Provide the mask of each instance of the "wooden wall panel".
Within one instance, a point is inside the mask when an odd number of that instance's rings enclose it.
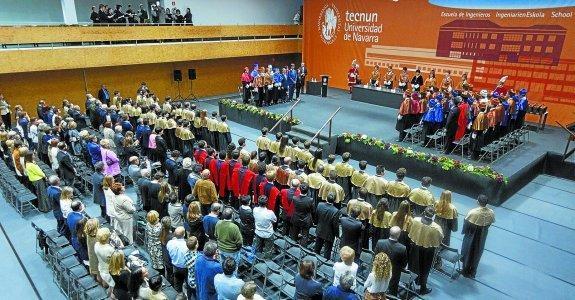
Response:
[[[237,92],[240,76],[244,66],[250,66],[254,63],[280,65],[285,65],[291,62],[299,63],[301,59],[300,54],[230,58],[155,64],[145,64],[109,67],[7,74],[0,74],[0,90],[12,105],[20,104],[32,116],[36,116],[35,107],[39,99],[45,99],[51,105],[60,106],[62,99],[67,99],[84,107],[86,85],[89,92],[96,95],[101,84],[106,84],[110,91],[119,90],[124,97],[134,97],[140,82],[145,81],[156,94],[162,99],[167,96],[175,97],[177,93],[177,85],[172,79],[172,73],[174,69],[181,69],[184,79],[181,84],[181,92],[184,97],[190,93],[190,82],[187,78],[187,68],[196,68],[198,79],[193,82],[193,89],[196,96],[201,97],[233,93]],[[84,82],[84,71],[86,80]]]
[[[250,40],[238,41],[155,44],[123,45],[79,47],[72,47],[48,49],[38,48],[22,50],[8,50],[0,51],[2,58],[0,62],[0,74],[69,69],[103,67],[126,65],[136,65],[148,63],[160,63],[222,58],[251,56],[255,53],[262,55],[275,55],[295,53],[301,53],[301,39],[279,39],[277,40]]]
[[[179,39],[202,38],[258,36],[296,35],[301,34],[301,26],[297,25],[227,25],[223,26],[51,26],[7,27],[0,27],[0,44],[20,44],[43,43],[80,42],[105,41],[146,40],[165,39]]]

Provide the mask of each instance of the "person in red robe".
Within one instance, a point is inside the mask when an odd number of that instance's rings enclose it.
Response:
[[[205,159],[204,158],[203,169],[209,169],[210,162],[216,159],[216,152],[214,148],[208,147],[207,151],[206,149],[207,155]]]
[[[282,189],[280,193],[281,205],[282,210],[283,208],[283,214],[280,214],[280,218],[282,218],[283,223],[284,235],[288,236],[290,232],[291,226],[291,219],[294,213],[295,209],[295,199],[300,196],[300,192],[299,188],[300,182],[298,179],[292,179],[290,183],[290,189]]]
[[[227,169],[224,167],[229,163],[225,159],[226,155],[225,151],[220,151],[218,160],[214,164],[214,171],[210,170],[210,172],[216,172],[217,183],[214,181],[217,187],[219,198],[222,200],[227,199],[227,175],[228,177]]]
[[[251,195],[253,191],[253,185],[252,185],[255,175],[248,167],[250,161],[248,157],[243,157],[241,161],[242,166],[233,170],[231,179],[232,193],[232,199],[231,203],[232,207],[239,209],[239,198],[242,196]]]
[[[205,150],[206,144],[207,143],[203,140],[202,140],[198,142],[198,147],[199,147],[194,153],[194,158],[196,162],[197,163],[203,166],[206,158],[208,155],[207,151]]]
[[[260,190],[259,188],[260,184],[266,180],[266,174],[265,176],[266,170],[266,166],[265,162],[264,162],[259,161],[257,165],[257,173],[253,181],[253,191],[254,195],[253,200],[254,203],[257,203],[257,198],[258,200],[260,195]]]
[[[225,151],[221,151],[218,155],[218,157],[214,157],[210,162],[208,166],[208,168],[210,171],[210,178],[215,185],[219,192],[219,181],[220,177],[219,175],[219,171],[221,167],[225,161],[225,155],[226,155]],[[222,158],[222,154],[223,152],[223,156]]]
[[[272,172],[266,172],[266,178],[260,183],[259,188],[259,194],[267,197],[268,199],[267,205],[268,209],[272,210],[277,216],[278,207],[276,207],[278,197],[279,197],[280,193],[279,189],[274,185],[275,174]]]
[[[508,91],[507,87],[504,86],[505,83],[508,77],[509,76],[505,76],[501,78],[496,87],[492,93],[493,94],[497,93],[499,95],[506,95]]]
[[[458,125],[454,140],[457,141],[461,140],[461,139],[465,134],[468,124],[468,116],[467,118],[468,113],[469,105],[466,100],[464,100],[458,105],[460,113],[459,114],[457,123]]]
[[[350,68],[348,71],[348,81],[349,91],[350,95],[352,93],[352,89],[354,85],[359,84],[359,68],[357,63],[355,59],[354,59]]]
[[[233,150],[231,154],[232,159],[230,160],[225,163],[222,171],[225,172],[226,176],[226,181],[227,185],[226,190],[226,196],[232,195],[231,196],[233,197],[233,193],[234,187],[232,182],[232,178],[233,172],[236,169],[241,167],[241,165],[239,161],[238,162],[239,155],[239,151],[237,150]]]

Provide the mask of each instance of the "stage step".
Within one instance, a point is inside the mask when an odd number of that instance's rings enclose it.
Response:
[[[302,124],[298,124],[300,125],[292,126],[290,133],[296,133],[309,137],[304,140],[308,140],[312,138],[315,134],[319,128],[315,128]],[[321,132],[318,136],[320,140],[323,140],[328,141],[329,139],[327,131],[328,130],[324,128],[324,132]]]
[[[314,153],[317,148],[322,148],[324,157],[331,153],[335,152],[336,141],[335,140],[330,144],[329,140],[325,137],[320,136],[319,143],[317,138],[312,141],[310,150]],[[296,137],[300,140],[300,145],[309,140],[314,136],[298,132],[291,131],[284,133],[291,138]]]

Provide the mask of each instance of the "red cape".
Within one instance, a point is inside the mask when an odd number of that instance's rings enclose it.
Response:
[[[469,106],[466,102],[464,102],[459,105],[460,112],[458,118],[458,127],[455,136],[455,141],[459,141],[465,134],[466,129],[468,124],[467,114]]]
[[[300,190],[298,189],[295,190],[291,199],[289,199],[288,194],[288,193],[292,189],[282,189],[281,192],[281,205],[287,215],[287,216],[291,217],[293,215],[295,208],[294,197],[298,197],[300,194]]]
[[[252,185],[251,186],[252,181],[256,174],[254,173],[246,167],[241,167],[233,170],[231,181],[232,190],[235,197],[237,197],[250,194]],[[243,172],[243,177],[241,176]]]
[[[274,182],[269,182],[267,179],[260,183],[259,190],[259,194],[267,196],[268,200],[267,207],[271,210],[275,212],[276,212],[276,205],[277,199],[280,194],[280,192],[278,188],[272,183]],[[268,193],[266,193],[266,186],[268,186]]]
[[[218,159],[211,159],[208,166],[206,167],[209,169],[210,173],[210,178],[212,181],[217,186],[215,187],[219,187],[219,171],[217,167]],[[223,164],[224,161],[220,162]]]
[[[195,161],[199,164],[203,166],[206,158],[207,156],[207,151],[204,149],[199,149],[195,151],[194,156]]]
[[[228,160],[224,165],[225,173],[227,177],[226,181],[227,185],[227,187],[226,187],[228,191],[233,191],[232,180],[233,171],[236,169],[241,167],[241,165],[238,161],[234,160]]]

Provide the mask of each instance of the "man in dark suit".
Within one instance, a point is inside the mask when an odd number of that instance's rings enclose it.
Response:
[[[102,103],[103,104],[109,105],[110,100],[110,96],[109,92],[106,87],[106,85],[102,85],[101,88],[98,93],[98,98]]]
[[[160,128],[156,128],[155,131],[156,135],[155,139],[156,145],[156,153],[158,160],[161,164],[162,165],[162,169],[165,173],[166,168],[166,164],[168,148],[167,143],[163,137],[164,130]]]
[[[105,218],[107,217],[105,203],[106,205],[105,197],[103,189],[103,181],[104,177],[103,173],[104,167],[103,162],[99,161],[94,165],[95,171],[92,175],[93,197],[94,203],[99,205],[101,209],[101,216]]]
[[[140,194],[142,206],[144,210],[149,211],[150,209],[150,200],[148,196],[148,190],[150,186],[151,182],[150,177],[151,176],[149,167],[148,169],[143,169],[141,172],[141,177],[138,179],[137,184]]]
[[[361,239],[362,231],[366,228],[363,224],[358,218],[360,214],[360,210],[359,207],[353,207],[350,211],[349,216],[345,216],[340,219],[342,230],[342,234],[340,242],[340,247],[348,246],[355,250],[355,254],[356,260],[358,260],[361,253]]]
[[[300,196],[294,199],[294,213],[291,222],[292,222],[291,233],[292,239],[297,241],[300,233],[302,234],[302,238],[300,241],[300,245],[306,245],[308,240],[309,228],[311,227],[313,218],[312,217],[314,210],[314,200],[308,196],[309,185],[307,183],[303,183],[299,186],[300,192]]]
[[[60,180],[58,176],[54,175],[49,177],[49,182],[50,186],[47,189],[47,195],[48,199],[51,204],[54,216],[57,221],[57,229],[59,233],[63,233],[62,230],[64,228],[65,220],[62,213],[60,205],[60,196],[62,191],[60,185]]]
[[[73,188],[76,171],[75,167],[72,161],[71,155],[67,151],[67,145],[63,142],[59,142],[57,146],[59,150],[56,157],[59,163],[59,169],[60,177],[64,180],[65,185],[69,186]]]
[[[402,270],[406,267],[408,260],[406,248],[404,245],[398,242],[401,232],[401,227],[395,226],[390,229],[390,237],[387,239],[380,239],[377,243],[374,251],[376,255],[382,252],[386,253],[390,259],[392,266],[392,277],[391,277],[387,293],[396,296],[398,291],[398,287]]]
[[[325,252],[324,257],[327,259],[331,259],[331,254],[334,241],[336,236],[339,235],[339,226],[340,212],[333,204],[335,200],[335,194],[329,193],[325,202],[319,203],[316,210],[318,223],[316,233],[315,253],[319,254],[325,243]]]

